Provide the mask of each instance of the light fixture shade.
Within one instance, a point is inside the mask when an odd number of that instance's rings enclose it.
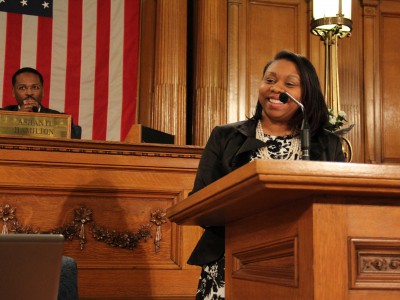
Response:
[[[351,19],[351,8],[352,4],[351,0],[313,0],[313,24],[314,28],[325,30],[329,30],[333,28],[338,25],[342,25],[341,31],[350,32],[352,24]]]

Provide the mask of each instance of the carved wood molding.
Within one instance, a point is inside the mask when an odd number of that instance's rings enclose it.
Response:
[[[125,150],[120,150],[98,149],[89,149],[69,147],[61,148],[57,146],[55,147],[32,146],[16,145],[0,145],[0,149],[10,150],[33,151],[61,152],[72,153],[98,154],[109,155],[137,156],[156,157],[182,158],[187,158],[191,159],[196,158],[200,158],[200,155],[185,154],[177,153],[165,153],[145,151]]]
[[[185,158],[191,159],[195,158],[200,159],[203,149],[202,147],[194,146],[181,146],[165,144],[161,144],[141,143],[137,144],[120,142],[107,142],[84,140],[69,140],[47,139],[23,138],[10,136],[9,138],[4,136],[0,138],[0,149],[9,150],[53,152],[68,153],[75,153],[111,155],[156,157]]]
[[[254,281],[261,281],[285,286],[298,287],[298,237],[288,237],[288,238],[270,243],[258,245],[250,249],[238,251],[233,254],[232,278],[235,278]]]
[[[361,6],[378,6],[380,1],[378,0],[361,0],[360,2]]]
[[[349,240],[350,255],[349,253],[350,288],[355,289],[400,289],[400,239],[361,238],[363,239],[351,238]]]
[[[364,6],[363,8],[363,12],[364,16],[369,17],[376,17],[377,15],[377,8],[374,6]]]
[[[136,247],[138,243],[153,237],[152,232],[152,226],[156,225],[156,232],[154,238],[155,252],[160,251],[160,242],[162,238],[161,226],[167,222],[166,213],[165,211],[158,209],[150,213],[150,218],[149,223],[140,225],[139,229],[135,231],[126,231],[120,232],[104,226],[95,223],[93,218],[94,212],[90,209],[85,207],[75,208],[73,213],[74,217],[72,221],[59,227],[46,231],[41,231],[40,228],[36,228],[32,225],[22,225],[18,220],[16,214],[16,208],[8,204],[0,205],[0,219],[3,223],[1,234],[22,234],[38,234],[45,233],[62,234],[67,241],[78,240],[81,250],[84,250],[86,243],[88,243],[87,236],[87,232],[90,232],[94,240],[105,243],[115,248],[132,250]]]

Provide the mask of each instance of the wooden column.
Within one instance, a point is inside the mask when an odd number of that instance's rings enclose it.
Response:
[[[156,40],[155,63],[154,97],[153,114],[151,120],[151,126],[155,129],[160,130],[175,135],[175,144],[181,145],[185,144],[186,134],[186,70],[187,26],[187,0],[158,0],[157,5]]]
[[[379,144],[381,128],[380,117],[380,88],[379,55],[380,44],[379,43],[379,4],[375,1],[362,1],[363,17],[363,26],[362,30],[364,35],[363,43],[364,59],[363,63],[364,81],[364,97],[365,137],[365,162],[370,163],[381,163],[381,154]]]
[[[246,61],[245,57],[246,49],[246,43],[244,42],[246,38],[246,26],[242,26],[246,23],[246,4],[243,4],[243,0],[228,0],[228,42],[227,40],[229,50],[227,72],[228,81],[227,108],[227,122],[230,123],[246,119]]]
[[[196,2],[196,12],[197,16],[196,31],[196,58],[194,112],[194,122],[193,143],[196,145],[204,145],[208,139],[210,133],[214,126],[226,123],[227,115],[227,1],[202,0]]]

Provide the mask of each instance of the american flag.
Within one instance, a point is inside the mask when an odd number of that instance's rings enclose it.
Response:
[[[11,77],[15,71],[22,67],[32,67],[38,69],[44,77],[44,96],[41,103],[45,106],[72,115],[74,123],[82,126],[82,139],[123,141],[129,130],[136,120],[139,25],[139,17],[140,5],[139,0],[0,0],[0,96],[2,100],[2,107],[15,103],[12,93]]]

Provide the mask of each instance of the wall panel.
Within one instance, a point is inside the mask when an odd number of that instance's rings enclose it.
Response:
[[[233,122],[252,116],[258,97],[258,89],[261,79],[264,66],[278,51],[286,49],[305,54],[308,38],[306,30],[307,3],[303,1],[274,1],[262,0],[252,1],[246,0],[244,1],[230,1],[228,19],[230,20],[228,29],[229,37],[228,45],[230,50],[228,58],[230,79],[228,83],[229,87],[228,106],[230,107],[228,119]],[[237,79],[233,76],[237,74]]]
[[[201,227],[181,227],[168,221],[163,215],[167,208],[186,198],[193,185],[195,175],[202,148],[151,144],[106,143],[91,141],[46,140],[27,138],[1,137],[0,142],[0,221],[7,226],[9,232],[60,232],[67,238],[63,253],[76,259],[78,267],[78,284],[80,299],[192,299],[195,293],[200,269],[186,264],[188,258],[202,232]],[[7,205],[11,206],[12,214],[4,214]],[[133,236],[146,238],[138,238],[136,245]],[[161,239],[157,242],[158,233],[161,233]]]
[[[399,134],[400,114],[400,109],[393,109],[399,106],[398,94],[399,92],[399,81],[400,59],[399,53],[400,45],[400,40],[394,36],[393,29],[400,26],[400,9],[393,10],[389,13],[383,12],[381,16],[381,76],[382,99],[381,102],[381,129],[384,134],[382,134],[382,162],[393,162],[400,163],[400,138]]]

